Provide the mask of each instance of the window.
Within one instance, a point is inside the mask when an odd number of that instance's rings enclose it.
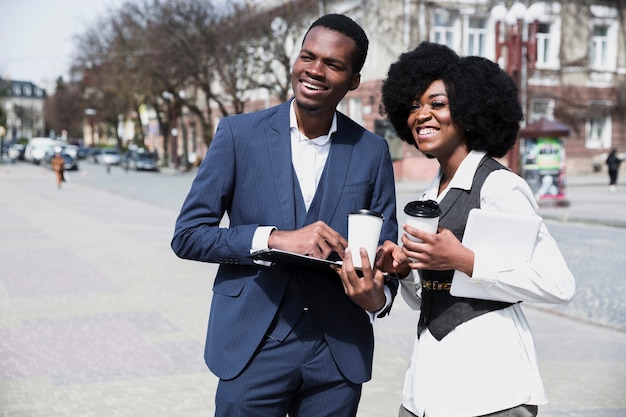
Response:
[[[536,38],[537,44],[537,65],[541,66],[546,65],[550,62],[550,23],[539,23],[538,26]]]
[[[528,123],[531,124],[537,121],[543,117],[551,121],[554,117],[554,113],[555,101],[552,99],[538,98],[540,99],[533,99],[530,103],[529,110]]]
[[[608,67],[608,25],[594,25],[591,38],[590,58],[590,67],[602,69]]]
[[[586,128],[587,133],[586,142],[586,147],[590,149],[596,149],[609,148],[611,145],[611,135],[610,137],[611,123],[609,117],[595,117],[588,120]]]
[[[612,134],[611,130],[610,103],[602,101],[603,102],[592,102],[589,107],[589,114],[586,126],[586,147],[590,149],[601,149],[611,147],[611,138]]]
[[[466,55],[485,56],[485,45],[487,34],[487,19],[483,17],[469,17],[466,42],[466,48],[465,53]]]
[[[592,16],[590,30],[590,37],[588,46],[589,50],[589,68],[601,71],[613,71],[617,69],[618,42],[620,34],[618,9],[614,7],[591,5],[590,9]]]
[[[538,68],[553,69],[559,69],[559,63],[560,36],[561,28],[561,19],[557,16],[547,15],[542,17],[537,26],[536,35],[536,65]]]
[[[453,49],[454,49],[454,19],[451,13],[446,10],[440,9],[435,11],[434,16],[434,22],[435,22],[433,30],[432,38],[435,43],[443,44]]]

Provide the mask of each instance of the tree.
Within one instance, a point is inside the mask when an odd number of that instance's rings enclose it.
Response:
[[[78,138],[82,137],[82,125],[84,105],[84,101],[80,85],[73,83],[65,83],[62,77],[58,77],[56,84],[55,94],[47,97],[44,103],[44,117],[45,125],[50,129],[59,132],[66,130],[69,138]]]
[[[243,43],[247,45],[245,52],[250,53],[250,72],[239,75],[248,79],[249,87],[253,89],[263,88],[283,102],[289,98],[291,86],[291,68],[294,55],[298,51],[302,36],[309,24],[309,17],[315,15],[318,5],[318,1],[302,0],[298,2],[289,2],[274,8],[263,11],[255,10],[246,12],[240,11],[234,15],[234,20],[239,21],[238,26],[246,29],[238,33]]]
[[[119,118],[138,113],[139,106],[146,102],[156,110],[164,139],[164,149],[168,149],[170,131],[183,107],[196,116],[204,142],[210,146],[213,132],[213,110],[216,106],[222,116],[243,112],[253,90],[265,89],[282,101],[287,100],[291,86],[291,63],[309,16],[318,12],[318,2],[311,0],[288,2],[277,7],[250,6],[248,2],[219,2],[220,6],[209,0],[181,0],[174,2],[163,0],[140,0],[128,2],[78,37],[74,68],[82,83],[86,106],[98,109],[98,118],[114,128]],[[164,100],[163,93],[170,97],[169,102]]]

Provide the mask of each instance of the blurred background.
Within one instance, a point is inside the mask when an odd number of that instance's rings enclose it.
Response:
[[[609,150],[626,151],[626,2],[622,0],[514,1],[472,0],[429,1],[423,0],[272,0],[244,1],[198,0],[57,1],[53,6],[42,0],[5,0],[0,4],[2,49],[0,53],[0,138],[5,159],[11,147],[23,147],[17,157],[38,163],[26,148],[31,138],[47,137],[82,148],[81,154],[97,152],[102,148],[116,148],[120,154],[140,151],[155,155],[160,166],[187,171],[202,160],[220,119],[232,114],[260,110],[290,98],[290,68],[307,26],[322,13],[345,13],[362,25],[370,38],[370,48],[360,87],[346,96],[339,109],[390,142],[397,180],[410,181],[431,177],[436,168],[436,161],[426,159],[415,149],[400,142],[379,110],[380,86],[390,64],[402,52],[425,40],[446,44],[462,55],[479,55],[498,62],[517,82],[526,117],[517,147],[503,160],[510,168],[524,176],[536,190],[547,180],[555,185],[542,198],[561,199],[566,175],[603,171]]]

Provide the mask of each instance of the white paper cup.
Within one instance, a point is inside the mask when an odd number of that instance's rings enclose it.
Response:
[[[382,228],[384,217],[381,213],[365,209],[348,213],[348,245],[352,254],[353,265],[357,268],[362,268],[360,252],[360,248],[364,247],[367,251],[371,266],[373,266]]]
[[[424,200],[422,201],[415,201],[407,203],[404,209],[405,214],[407,215],[406,222],[411,227],[431,233],[437,233],[439,218],[441,214],[441,210],[437,202],[433,200]],[[421,242],[421,240],[407,233],[406,232],[407,237],[416,242]]]

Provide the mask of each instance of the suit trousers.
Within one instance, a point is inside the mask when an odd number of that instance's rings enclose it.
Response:
[[[477,417],[533,417],[537,416],[538,412],[538,407],[535,405],[522,405],[508,409],[507,409]],[[401,405],[398,417],[418,417],[418,416],[409,411]]]
[[[282,417],[288,415],[292,417],[355,417],[361,394],[362,385],[353,383],[344,378],[337,367],[312,311],[304,311],[293,329],[282,342],[268,335],[242,373],[232,380],[219,380],[216,396],[216,417]]]

